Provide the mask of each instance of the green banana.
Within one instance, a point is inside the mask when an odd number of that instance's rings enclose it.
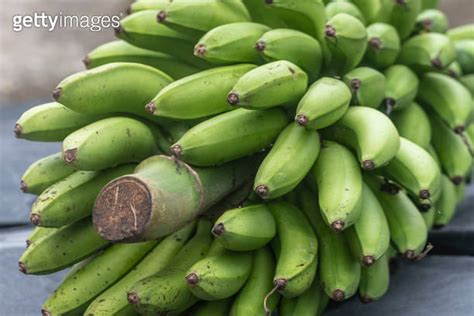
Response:
[[[249,64],[241,64],[237,65],[219,67],[203,71],[176,81],[167,86],[156,95],[146,107],[148,112],[157,116],[178,119],[190,119],[199,118],[228,111],[233,108],[226,101],[226,96],[240,77],[257,66]]]
[[[355,4],[359,9],[363,15],[365,20],[369,23],[373,23],[380,19],[380,14],[379,14],[383,5],[381,0],[351,0],[351,2]]]
[[[328,20],[340,13],[345,13],[350,15],[358,19],[362,24],[366,25],[366,22],[364,17],[362,13],[356,5],[348,1],[332,1],[327,4],[325,8],[326,17]]]
[[[454,42],[454,47],[456,52],[457,58],[463,72],[464,73],[469,74],[474,73],[474,38],[469,40],[462,40]]]
[[[463,182],[455,187],[456,191],[456,196],[458,204],[459,203],[464,200],[465,195],[466,191],[466,182],[463,181]]]
[[[38,198],[33,205],[31,211],[30,220],[33,224],[38,226],[58,228],[75,222],[91,215],[93,206],[96,198],[103,186],[112,180],[120,176],[133,172],[136,165],[124,165],[101,172],[87,171],[78,171],[68,176],[47,188]]]
[[[290,299],[288,298],[283,298],[280,304],[279,315],[282,316],[319,316],[325,308],[328,302],[328,296],[324,292],[318,279],[315,279],[311,287],[301,295],[298,297]]]
[[[264,24],[270,26],[271,28],[275,28],[286,27],[286,23],[285,23],[277,16],[273,13],[271,8],[263,1],[247,0],[242,0],[248,11],[251,17],[251,20],[255,22]]]
[[[386,254],[385,254],[370,267],[361,267],[361,276],[360,280],[359,289],[360,300],[364,303],[369,303],[379,299],[386,293],[389,287],[390,280],[389,259],[388,250]]]
[[[280,132],[288,123],[286,115],[282,109],[258,110],[237,109],[214,117],[206,121],[195,126],[185,133],[171,148],[172,153],[177,157],[189,163],[199,166],[209,166],[218,165],[233,160],[253,154],[272,143],[277,137]],[[239,142],[239,146],[234,145]]]
[[[263,247],[255,252],[253,262],[252,271],[246,283],[240,291],[233,303],[229,315],[231,316],[265,315],[264,304],[264,300],[266,295],[273,287],[272,283],[273,273],[275,266],[273,255],[268,247]],[[279,299],[279,295],[275,293],[267,303],[266,306],[268,310],[273,311],[278,304]]]
[[[428,144],[430,145],[426,148],[427,151],[432,157],[436,162],[439,167],[442,168],[439,158],[432,144]],[[431,127],[431,124],[430,125]]]
[[[400,39],[396,30],[393,26],[383,23],[375,23],[368,26],[366,30],[367,30],[368,45],[365,53],[364,60],[367,64],[378,69],[384,69],[393,64],[394,64],[398,56],[400,49]]]
[[[402,40],[408,37],[411,33],[415,25],[417,17],[421,10],[421,0],[405,0],[401,1],[387,0],[382,0],[382,9],[380,13],[379,13],[382,18],[384,22],[387,22],[392,25],[396,28],[399,35]]]
[[[66,177],[74,173],[75,169],[63,161],[62,157],[62,153],[56,153],[42,158],[30,165],[24,173],[21,179],[21,189],[23,192],[38,195],[42,193],[46,189],[53,184]]]
[[[318,242],[310,224],[302,212],[294,206],[285,202],[275,202],[268,205],[275,219],[280,245],[280,254],[278,258],[274,276],[273,278],[274,290],[278,290],[283,296],[289,298],[299,296],[310,287],[313,282],[316,271],[317,264]]]
[[[296,30],[280,28],[271,30],[263,34],[258,40],[255,45],[255,49],[260,53],[262,58],[267,62],[273,62],[279,60],[286,60],[302,68],[312,82],[318,77],[321,70],[323,59],[321,47],[317,40],[310,36],[302,32]]]
[[[261,164],[257,172],[254,182],[254,190],[262,199],[273,199],[286,194],[293,190],[303,179],[315,162],[320,150],[320,141],[319,134],[313,130],[308,130],[291,122],[280,134],[272,147],[270,151]]]
[[[388,165],[381,168],[381,173],[397,183],[407,190],[410,196],[417,200],[427,200],[430,204],[438,199],[441,189],[441,174],[440,169],[435,161],[430,154],[421,147],[414,143],[400,136],[400,147],[398,152]]]
[[[419,34],[420,33],[426,32],[445,33],[448,29],[448,20],[446,16],[442,11],[435,9],[428,9],[423,11],[417,16],[416,21],[415,28]]]
[[[404,42],[399,55],[398,62],[408,66],[416,72],[423,73],[425,72],[444,69],[456,59],[456,53],[450,40],[446,35],[437,33],[425,33],[413,37]]]
[[[471,24],[467,24],[453,28],[447,31],[447,36],[453,41],[463,40],[468,39],[474,39],[474,23],[469,23]]]
[[[428,73],[421,80],[417,98],[422,105],[434,112],[457,133],[463,133],[466,123],[470,115],[471,109],[472,96],[464,86],[456,80],[448,76],[437,73]]]
[[[437,208],[434,221],[435,226],[440,227],[446,225],[450,222],[454,215],[456,210],[457,201],[456,188],[454,184],[450,180],[447,176],[443,175],[442,178],[442,192],[437,204]]]
[[[264,246],[272,240],[276,233],[276,227],[275,220],[265,204],[255,204],[228,210],[217,219],[213,228],[212,232],[218,242],[227,249],[235,251],[247,251],[256,250]]]
[[[107,249],[74,273],[69,275],[49,297],[43,305],[42,310],[43,315],[62,315],[73,312],[84,311],[88,305],[95,297],[108,288],[126,274],[156,245],[157,241],[149,241],[144,243],[132,244],[118,244],[111,246]],[[120,258],[120,262],[117,265],[116,258]]]
[[[426,211],[421,213],[425,222],[428,231],[430,231],[431,230],[434,224],[435,217],[438,210],[436,205],[435,205]],[[442,197],[443,191],[442,193],[441,191],[440,200]]]
[[[344,232],[347,238],[348,243],[354,256],[359,259],[362,265],[367,267],[372,265],[381,258],[389,247],[390,239],[390,235],[388,223],[381,206],[374,194],[365,183],[363,187],[361,208],[360,215],[356,222]]]
[[[404,108],[412,104],[417,94],[419,84],[419,80],[414,72],[406,66],[402,65],[393,65],[386,69],[384,73],[386,80],[386,86],[385,97],[383,104],[385,107],[385,112],[389,114],[393,111]]]
[[[298,101],[305,93],[308,83],[308,77],[306,73],[296,65],[290,62],[284,60],[280,60],[266,64],[251,70],[238,79],[227,97],[227,101],[230,105],[253,109],[263,109],[285,104],[291,104]]]
[[[352,16],[345,13],[340,13],[328,20],[325,29],[325,42],[331,54],[330,62],[326,63],[326,71],[330,73],[330,74],[343,75],[357,66],[362,59],[365,53],[367,45],[367,33],[365,27],[359,20]]]
[[[210,315],[215,316],[225,316],[229,315],[230,304],[232,303],[232,298],[227,298],[227,299],[212,301],[205,301],[198,303],[191,311],[187,311],[187,315],[192,316],[206,316]]]
[[[90,218],[80,221],[68,226],[61,228],[50,234],[48,234],[30,246],[22,255],[19,261],[19,267],[20,271],[26,274],[46,274],[58,271],[70,266],[91,255],[107,245],[108,241],[103,240],[95,231]]]
[[[143,0],[139,1],[136,1],[131,4],[127,12],[129,14],[141,11],[150,10],[163,10],[173,1],[169,0]]]
[[[340,80],[327,77],[323,77],[311,85],[298,104],[296,111],[295,122],[300,125],[315,129],[320,129],[329,126],[340,119],[346,112],[349,106],[352,97],[351,92],[347,86]]]
[[[196,297],[205,300],[218,300],[228,298],[237,293],[243,286],[250,275],[252,268],[252,254],[247,252],[235,252],[227,250],[217,241],[218,245],[212,247],[206,257],[193,264],[191,268],[187,271],[185,279],[189,289]]]
[[[197,43],[194,49],[194,54],[198,57],[214,63],[235,63],[239,62],[244,63],[250,63],[261,64],[262,60],[259,53],[255,49],[255,42],[266,32],[271,28],[262,24],[250,22],[239,22],[222,25],[212,29],[203,36]]]
[[[386,82],[384,75],[377,70],[367,67],[358,67],[347,73],[343,78],[343,80],[352,92],[352,99],[351,103],[355,105],[370,106],[368,107],[378,108],[385,96]]]
[[[429,147],[431,140],[431,133],[432,135],[431,127],[427,113],[416,103],[414,103],[409,106],[398,111],[393,112],[390,116],[390,118],[396,127],[401,137],[405,138],[425,149]]]
[[[437,7],[438,5],[439,0],[423,0],[421,1],[422,5],[422,9],[424,10],[429,9],[433,9]]]
[[[392,192],[386,189],[383,181],[375,177],[367,175],[364,179],[376,196],[382,206],[388,222],[390,230],[390,236],[393,243],[399,252],[403,254],[408,259],[415,259],[421,253],[425,246],[427,238],[427,229],[423,217],[417,208],[403,191],[399,190]]]
[[[14,133],[17,138],[34,141],[51,142],[55,142],[62,141],[68,135],[76,130],[97,120],[102,118],[102,116],[78,113],[73,111],[61,104],[56,102],[51,102],[45,104],[39,105],[32,108],[23,113],[16,123],[14,129]]]
[[[173,258],[183,247],[194,231],[197,223],[194,221],[185,226],[181,229],[165,238],[155,247],[126,275],[116,283],[93,300],[84,313],[86,315],[102,316],[115,315],[134,315],[133,307],[128,303],[126,295],[131,286],[140,280],[156,273],[168,266]]]
[[[110,63],[93,69],[80,72],[72,75],[63,80],[55,89],[53,93],[55,100],[72,110],[81,113],[97,114],[104,113],[125,112],[147,117],[149,116],[144,107],[163,87],[171,82],[172,78],[160,71],[152,67],[135,63]]]
[[[185,279],[186,272],[193,264],[201,259],[205,256],[211,242],[210,227],[210,222],[206,220],[202,219],[198,222],[197,231],[193,238],[186,244],[164,269],[135,283],[129,290],[127,296],[129,302],[139,314],[154,315],[170,313],[178,313],[185,310],[196,303],[198,300],[188,288]]]
[[[142,48],[136,47],[122,40],[116,40],[99,46],[89,53],[83,61],[88,69],[92,69],[107,64],[117,62],[127,62],[138,63],[150,66],[162,71],[171,76],[172,78],[177,79],[190,75],[199,71],[199,68],[182,61],[170,55]]]
[[[440,118],[433,114],[429,116],[432,129],[432,144],[439,158],[443,170],[453,183],[457,185],[462,183],[466,174],[468,173],[471,167],[473,159],[471,154],[468,149],[461,136],[452,131]]]
[[[101,120],[91,124],[67,136],[63,143],[62,148],[63,158],[66,163],[82,170],[100,170],[121,164],[140,161],[159,152],[156,139],[165,139],[160,135],[154,136],[159,130],[156,126],[148,125],[135,119],[124,117],[114,117]]]
[[[56,228],[36,227],[35,227],[28,236],[26,240],[26,246],[28,247],[34,243],[36,243],[40,240],[49,235],[53,233],[57,230]]]
[[[474,74],[467,74],[469,75],[465,75],[459,78],[459,80],[470,92],[474,99]]]
[[[462,83],[471,91],[471,90],[467,84],[467,87],[461,78],[462,76],[463,78],[463,72],[461,68],[461,65],[456,61],[455,61],[449,65],[445,70],[440,73],[442,73],[446,74],[451,77],[456,79]]]
[[[352,153],[343,146],[331,141],[325,141],[322,145],[320,153],[312,170],[313,175],[317,184],[321,214],[326,225],[336,232],[339,232],[354,224],[358,220],[361,210],[363,196],[362,175],[356,159]]]
[[[360,106],[351,106],[341,119],[333,125],[324,130],[321,134],[327,139],[334,140],[343,144],[351,148],[356,151],[360,163],[363,169],[370,170],[386,165],[396,154],[400,146],[400,139],[397,129],[386,115],[372,108]]]

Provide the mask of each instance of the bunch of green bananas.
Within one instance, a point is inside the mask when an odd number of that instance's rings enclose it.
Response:
[[[329,299],[341,302],[357,293],[365,304],[381,298],[389,287],[389,261],[398,255],[410,260],[421,259],[432,246],[426,244],[430,228],[448,224],[472,174],[474,138],[474,24],[448,30],[446,16],[435,8],[437,1],[407,0],[334,1],[310,0],[141,0],[132,4],[116,33],[119,40],[96,47],[84,60],[88,69],[65,78],[53,91],[54,102],[33,107],[19,118],[13,130],[18,138],[35,141],[62,142],[62,151],[33,162],[21,179],[21,190],[39,196],[31,209],[31,222],[36,225],[18,265],[27,274],[47,274],[73,266],[59,288],[44,302],[43,315],[83,314],[88,315],[268,315],[277,310],[281,316],[321,315]]]

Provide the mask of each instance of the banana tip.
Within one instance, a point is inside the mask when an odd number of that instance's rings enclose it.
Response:
[[[83,62],[86,68],[88,68],[90,64],[90,60],[89,56],[86,56],[83,60]]]
[[[463,125],[459,125],[455,127],[454,126],[454,131],[456,134],[460,134],[464,133],[465,129],[465,126]]]
[[[381,49],[382,45],[380,38],[376,37],[369,39],[369,44],[372,49],[377,52]]]
[[[329,25],[326,25],[325,28],[325,36],[331,38],[332,38],[336,36],[336,30],[333,26]]]
[[[433,21],[430,19],[426,19],[422,21],[421,24],[424,30],[429,31],[431,31],[433,26]]]
[[[420,189],[419,196],[422,199],[426,199],[430,198],[431,194],[430,194],[429,190],[425,189],[421,190]]]
[[[373,302],[373,300],[367,296],[365,295],[361,295],[360,297],[360,301],[365,304],[368,304]]]
[[[438,58],[437,57],[433,59],[432,58],[431,63],[432,67],[439,70],[443,69],[443,65],[442,61]]]
[[[30,221],[33,225],[37,226],[40,225],[41,221],[40,215],[36,213],[34,213],[30,215]]]
[[[130,304],[135,305],[139,304],[140,300],[140,299],[137,293],[133,292],[129,292],[128,294],[127,292],[127,299]]]
[[[265,4],[269,5],[273,4],[273,0],[265,0],[265,2],[264,0]]]
[[[225,231],[225,227],[223,223],[219,223],[215,225],[212,231],[212,233],[216,236],[221,236]]]
[[[385,106],[385,113],[388,115],[390,115],[395,107],[396,105],[396,100],[392,98],[385,98],[383,102],[383,103]]]
[[[303,114],[298,114],[297,116],[296,114],[295,121],[296,123],[301,126],[307,126],[307,125],[309,122],[309,120],[307,116]]]
[[[373,160],[364,160],[362,163],[362,168],[365,170],[373,170],[375,167],[375,162],[374,164]]]
[[[74,148],[66,150],[63,153],[63,157],[64,161],[68,164],[73,164],[75,161],[77,157],[77,148]]]
[[[387,193],[394,195],[398,194],[400,191],[401,190],[400,187],[395,184],[388,182],[386,182],[382,184],[380,188],[381,191]]]
[[[132,13],[132,6],[130,5],[126,10],[126,14],[129,15]]]
[[[340,290],[341,289],[337,289],[332,292],[331,297],[334,301],[340,302],[344,300],[345,299],[345,295],[344,291]]]
[[[206,51],[206,46],[203,44],[197,44],[195,47],[194,51],[194,55],[200,57],[204,57],[206,55],[207,49]]]
[[[176,144],[171,146],[170,150],[173,156],[176,156],[174,157],[178,158],[180,157],[182,152],[182,147],[178,144]]]
[[[22,129],[21,125],[17,123],[16,125],[15,123],[15,126],[13,130],[15,137],[20,138],[22,135]]]
[[[53,94],[52,95],[55,101],[58,101],[61,96],[62,92],[62,88],[60,87],[58,87],[53,90]]]
[[[257,195],[261,198],[264,199],[268,196],[269,190],[267,186],[265,185],[257,185],[254,190]]]
[[[258,40],[255,45],[255,49],[260,52],[264,51],[266,49],[266,45],[265,41],[261,40]]]
[[[116,27],[115,26],[114,31],[115,34],[118,38],[123,32],[124,34],[124,30],[122,26],[120,25]]]
[[[166,19],[167,15],[165,11],[163,10],[161,10],[157,15],[157,22],[159,23],[163,23]]]
[[[405,258],[410,260],[415,258],[415,251],[411,250],[407,250],[404,254],[404,256]]]
[[[463,177],[461,176],[455,176],[451,178],[451,181],[456,185],[460,185],[462,183],[463,179]]]
[[[156,103],[154,102],[149,102],[145,107],[146,112],[148,112],[150,114],[154,114],[156,110],[157,106],[156,108]]]
[[[187,284],[191,286],[196,286],[199,282],[200,280],[198,274],[194,272],[190,272],[186,277],[185,276]]]
[[[360,79],[356,78],[355,78],[350,81],[350,85],[353,90],[358,90],[360,88],[362,83]]]
[[[21,180],[20,185],[20,189],[23,193],[27,193],[28,191],[28,187],[27,183],[23,180]]]
[[[19,264],[19,271],[25,274],[27,274],[27,268],[25,263],[21,261],[17,264]]]
[[[239,96],[238,94],[234,92],[230,92],[227,97],[227,102],[231,105],[237,105],[239,102]]]
[[[417,206],[420,212],[424,213],[428,212],[432,205],[430,204],[425,204],[424,203],[417,205]]]
[[[51,316],[51,313],[48,311],[44,309],[42,309],[41,312],[42,316]]]
[[[343,231],[345,226],[345,225],[344,221],[340,220],[336,220],[330,225],[333,231],[337,232],[338,233]]]
[[[405,5],[406,4],[406,0],[396,0],[396,4],[401,5]]]
[[[32,243],[32,241],[28,239],[24,242],[26,243],[26,248],[28,248]]]
[[[372,256],[364,256],[362,259],[362,264],[366,267],[368,267],[374,264],[375,262],[375,258]]]
[[[281,278],[279,279],[275,279],[273,283],[276,289],[279,290],[283,290],[287,285],[289,280]]]

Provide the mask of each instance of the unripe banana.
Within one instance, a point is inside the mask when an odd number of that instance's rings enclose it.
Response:
[[[459,203],[464,200],[465,195],[466,191],[466,182],[463,181],[461,184],[457,185],[456,184],[455,190],[456,188],[456,193],[457,203]]]
[[[320,153],[312,170],[314,176],[317,184],[319,199],[319,205],[322,217],[326,225],[336,232],[339,232],[350,226],[356,222],[360,215],[363,197],[362,175],[357,161],[353,154],[346,148],[334,142],[328,141],[324,141],[321,148]]]
[[[429,9],[433,9],[437,7],[438,5],[439,0],[423,0],[421,1],[422,5],[422,9],[424,10]]]
[[[240,291],[233,303],[229,315],[230,316],[265,315],[264,302],[265,297],[271,290],[273,286],[272,284],[273,272],[275,268],[275,263],[273,255],[268,247],[263,247],[255,252],[253,262],[252,271],[246,283]],[[268,310],[273,311],[278,304],[279,298],[279,294],[274,294],[267,303],[266,306]],[[262,224],[265,222],[259,222]]]
[[[70,165],[82,170],[100,170],[121,164],[134,162],[138,162],[159,152],[156,139],[165,138],[159,135],[155,138],[154,132],[158,131],[157,127],[149,125],[135,119],[123,117],[114,117],[101,120],[91,124],[71,134],[63,141],[62,150],[64,161]]]
[[[465,75],[459,78],[459,80],[470,92],[474,99],[474,74],[467,74],[469,75]]]
[[[291,122],[280,134],[268,154],[263,161],[259,168],[254,181],[254,190],[262,199],[273,199],[286,194],[293,190],[303,179],[315,162],[320,150],[320,141],[319,134],[313,130],[308,130]]]
[[[204,300],[218,300],[228,298],[237,293],[243,286],[251,273],[253,260],[251,252],[234,252],[226,250],[219,242],[217,246],[213,246],[206,257],[198,261],[187,271],[185,279],[189,289],[197,297]]]
[[[331,125],[342,117],[346,112],[349,106],[352,97],[351,92],[347,86],[340,80],[327,77],[323,77],[311,85],[306,93],[300,101],[296,110],[295,120],[297,124],[314,129],[320,129]]]
[[[368,107],[358,106],[351,106],[341,119],[333,125],[323,131],[323,137],[339,142],[351,148],[356,151],[360,163],[363,169],[370,170],[386,165],[397,153],[400,145],[400,139],[396,128],[387,116],[376,110]]]
[[[370,267],[362,267],[361,271],[361,275],[359,287],[359,292],[360,298],[363,303],[369,303],[379,299],[386,293],[389,287],[390,280],[389,261],[389,255],[390,254],[386,253]]]
[[[412,104],[417,94],[419,84],[419,80],[414,72],[409,68],[403,65],[393,65],[386,69],[384,73],[386,80],[386,85],[385,98],[383,102],[385,112],[389,114],[393,111],[404,108]]]
[[[440,118],[433,114],[429,116],[432,129],[432,144],[439,158],[443,171],[451,180],[454,184],[458,185],[462,183],[466,174],[468,173],[471,167],[473,159],[471,153],[461,137],[451,130]]]
[[[432,228],[434,224],[436,214],[438,211],[437,205],[435,205],[428,210],[429,211],[423,212],[421,213],[428,231],[430,231]],[[442,191],[439,199],[437,203],[439,203],[439,200],[442,199],[443,192]]]
[[[255,22],[264,24],[270,26],[271,28],[275,28],[286,27],[286,23],[282,21],[264,1],[246,0],[242,0],[248,11],[251,17],[251,20]]]
[[[66,177],[72,174],[76,170],[74,168],[64,162],[62,158],[62,153],[56,153],[43,158],[30,165],[24,173],[21,179],[21,189],[23,192],[38,195],[42,193],[46,189],[53,184]]]
[[[416,21],[415,28],[418,33],[430,32],[441,33],[445,33],[448,29],[448,21],[446,15],[442,11],[435,9],[428,9],[423,11],[417,16]]]
[[[264,246],[274,238],[276,231],[275,220],[265,204],[255,204],[239,208],[232,209],[226,211],[217,219],[212,231],[217,241],[227,249],[235,251],[247,251],[256,250]]]
[[[238,106],[251,109],[263,109],[296,102],[304,95],[308,84],[308,76],[303,70],[293,63],[284,60],[280,60],[266,64],[251,70],[238,79],[227,97],[227,102],[233,106]]]
[[[421,0],[384,0],[382,6],[382,12],[381,16],[386,15],[388,23],[394,26],[399,34],[402,40],[408,37],[411,33],[415,25],[417,17],[421,10]],[[381,19],[385,19],[384,17]]]
[[[326,17],[328,20],[340,13],[345,13],[350,15],[358,19],[362,24],[366,25],[366,22],[364,17],[362,13],[356,5],[348,1],[335,1],[328,3],[325,8]]]
[[[78,171],[68,176],[47,188],[38,198],[33,205],[31,210],[30,221],[36,226],[58,228],[75,222],[91,215],[93,206],[96,198],[103,186],[112,180],[120,176],[133,172],[136,165],[124,165],[101,172],[87,171]]]
[[[120,280],[93,300],[84,313],[86,315],[102,316],[115,315],[134,315],[133,307],[128,303],[126,293],[133,285],[140,280],[156,273],[165,268],[183,247],[194,231],[196,226],[196,222],[191,222],[175,233],[165,238],[155,247],[126,275]]]
[[[53,95],[56,101],[71,109],[80,113],[98,114],[103,113],[126,112],[148,117],[144,107],[163,87],[171,82],[172,78],[160,71],[152,67],[135,63],[112,63],[92,69],[80,72],[72,75],[63,80],[54,91]]]
[[[418,201],[427,200],[430,205],[437,200],[441,191],[441,174],[440,169],[435,161],[430,154],[421,147],[414,143],[400,136],[400,147],[398,152],[388,165],[381,168],[381,173],[397,183],[407,190],[409,195]]]
[[[142,48],[136,47],[123,40],[116,40],[99,46],[89,53],[83,61],[88,69],[92,69],[107,64],[117,62],[127,62],[138,63],[150,66],[162,71],[171,76],[172,78],[177,79],[190,75],[199,71],[198,67],[193,66],[170,55]]]
[[[380,259],[389,247],[390,239],[390,235],[388,223],[382,208],[374,194],[366,184],[363,185],[362,201],[360,215],[356,222],[344,232],[348,240],[348,243],[354,256],[359,260],[363,266],[370,266]]]
[[[417,98],[422,105],[434,112],[455,131],[461,134],[464,130],[471,111],[471,107],[472,97],[468,90],[460,83],[456,80],[446,75],[435,73],[428,73],[421,80]]]
[[[42,239],[48,235],[53,233],[57,230],[56,228],[36,227],[35,227],[28,236],[26,240],[26,247],[28,247],[34,243],[35,243]]]
[[[322,313],[326,306],[328,302],[328,296],[324,292],[321,287],[320,281],[316,278],[311,287],[301,295],[295,298],[290,299],[288,298],[283,298],[280,304],[279,315],[282,316],[318,316]]]
[[[435,150],[432,144],[430,144],[426,149],[429,154],[430,152],[430,154],[440,168],[441,170],[442,166],[439,159],[438,155]],[[431,124],[430,125],[431,127]]]
[[[199,166],[209,166],[218,165],[233,160],[253,154],[272,143],[288,122],[286,115],[282,109],[258,110],[238,109],[227,113],[221,114],[195,126],[185,133],[182,138],[171,147],[173,154],[186,162]]]
[[[461,40],[454,43],[454,47],[456,52],[457,58],[463,72],[463,73],[468,74],[474,73],[474,39],[469,40]]]
[[[442,192],[440,198],[437,203],[437,206],[434,223],[438,227],[446,225],[450,222],[454,215],[456,210],[457,201],[456,188],[454,184],[450,180],[447,176],[443,175],[441,180],[442,186]]]
[[[363,24],[357,19],[352,16],[345,13],[341,13],[328,20],[325,29],[325,42],[331,54],[330,62],[326,66],[326,71],[332,74],[343,75],[357,66],[362,59],[365,53],[367,45],[367,33]]]
[[[143,0],[139,1],[136,1],[131,4],[127,12],[129,14],[141,11],[150,10],[163,10],[173,1],[169,0]]]
[[[276,289],[284,296],[289,298],[299,296],[311,286],[315,276],[317,264],[318,242],[310,224],[302,212],[294,206],[285,202],[275,202],[268,205],[276,221],[278,235],[280,243],[280,254],[278,257],[273,283]]]
[[[20,271],[26,274],[46,274],[56,272],[72,265],[88,257],[108,244],[108,241],[103,240],[95,231],[93,226],[91,220],[88,218],[68,226],[61,228],[32,244],[22,255],[19,261],[19,267]]]
[[[240,64],[238,65],[219,67],[197,73],[191,76],[185,77],[170,84],[156,95],[150,103],[146,107],[148,112],[160,117],[165,117],[177,119],[190,119],[199,118],[227,111],[233,108],[226,102],[226,96],[240,77],[257,66],[248,64]]]
[[[383,74],[373,68],[365,67],[358,67],[346,74],[343,78],[343,80],[352,92],[352,100],[350,104],[366,106],[374,108],[378,108],[385,96],[386,84],[386,80]]]
[[[263,62],[258,52],[255,48],[255,42],[266,32],[271,29],[267,26],[262,24],[250,22],[240,22],[222,25],[212,29],[203,36],[197,43],[194,49],[194,54],[198,57],[214,63],[231,63],[244,62],[259,64]]]
[[[139,314],[154,315],[182,312],[195,304],[198,300],[189,290],[185,279],[186,271],[196,262],[203,258],[206,254],[209,248],[211,242],[210,225],[209,221],[202,219],[198,222],[197,231],[193,238],[189,241],[165,268],[155,274],[145,278],[134,284],[129,290],[127,296],[129,302]]]
[[[397,32],[393,26],[383,23],[375,23],[367,26],[367,35],[368,45],[365,53],[364,60],[369,65],[378,69],[383,69],[395,63],[400,50],[400,39]]]
[[[92,260],[72,274],[68,275],[58,288],[50,295],[42,307],[42,311],[43,315],[62,315],[75,312],[81,312],[85,310],[92,299],[108,288],[122,277],[129,271],[156,245],[157,241],[147,241],[149,242],[134,244],[118,244],[111,246]],[[117,258],[120,258],[120,263],[116,262]]]
[[[208,315],[217,316],[228,316],[229,314],[230,305],[232,302],[232,298],[227,298],[227,299],[211,301],[203,301],[199,303],[194,307],[186,312],[186,315],[193,316],[210,316]]]
[[[78,129],[95,121],[104,116],[77,113],[57,102],[52,102],[33,107],[23,113],[16,123],[14,129],[15,137],[32,141],[53,142],[62,141],[66,136]]]
[[[364,179],[376,196],[382,206],[388,222],[390,230],[390,237],[397,250],[401,253],[408,259],[415,259],[421,253],[425,246],[427,238],[427,229],[422,216],[418,209],[404,192],[400,190],[392,191],[386,189],[386,184],[381,179],[367,175]]]
[[[355,4],[359,9],[362,13],[365,19],[368,23],[373,23],[377,21],[380,17],[379,18],[379,13],[383,5],[381,0],[351,0],[351,2]]]
[[[398,111],[393,112],[390,116],[390,118],[396,127],[401,137],[405,138],[425,149],[429,147],[431,140],[431,127],[427,113],[416,103],[413,104]]]
[[[411,68],[416,72],[423,73],[425,72],[444,69],[456,59],[456,53],[450,40],[446,35],[437,33],[427,33],[415,36],[407,40],[402,46],[398,60],[399,63],[409,66]]]
[[[447,36],[453,41],[455,41],[469,39],[474,39],[474,23],[469,23],[471,24],[467,24],[453,28],[449,30],[448,29]]]

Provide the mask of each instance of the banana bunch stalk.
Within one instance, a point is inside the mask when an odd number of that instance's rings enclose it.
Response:
[[[277,311],[282,316],[312,316],[322,314],[329,300],[340,302],[358,294],[365,304],[384,296],[390,284],[389,262],[397,257],[419,261],[430,249],[428,230],[450,223],[473,171],[474,133],[474,24],[450,29],[445,15],[435,7],[437,1],[212,0],[141,0],[134,3],[116,31],[117,40],[98,46],[83,59],[87,69],[63,79],[52,93],[54,101],[32,107],[19,118],[13,130],[18,139],[62,143],[61,151],[35,161],[21,177],[21,191],[38,196],[29,218],[36,227],[27,239],[27,248],[19,260],[19,269],[25,274],[46,274],[72,267],[62,283],[42,306],[42,315],[162,315],[265,316]]]

